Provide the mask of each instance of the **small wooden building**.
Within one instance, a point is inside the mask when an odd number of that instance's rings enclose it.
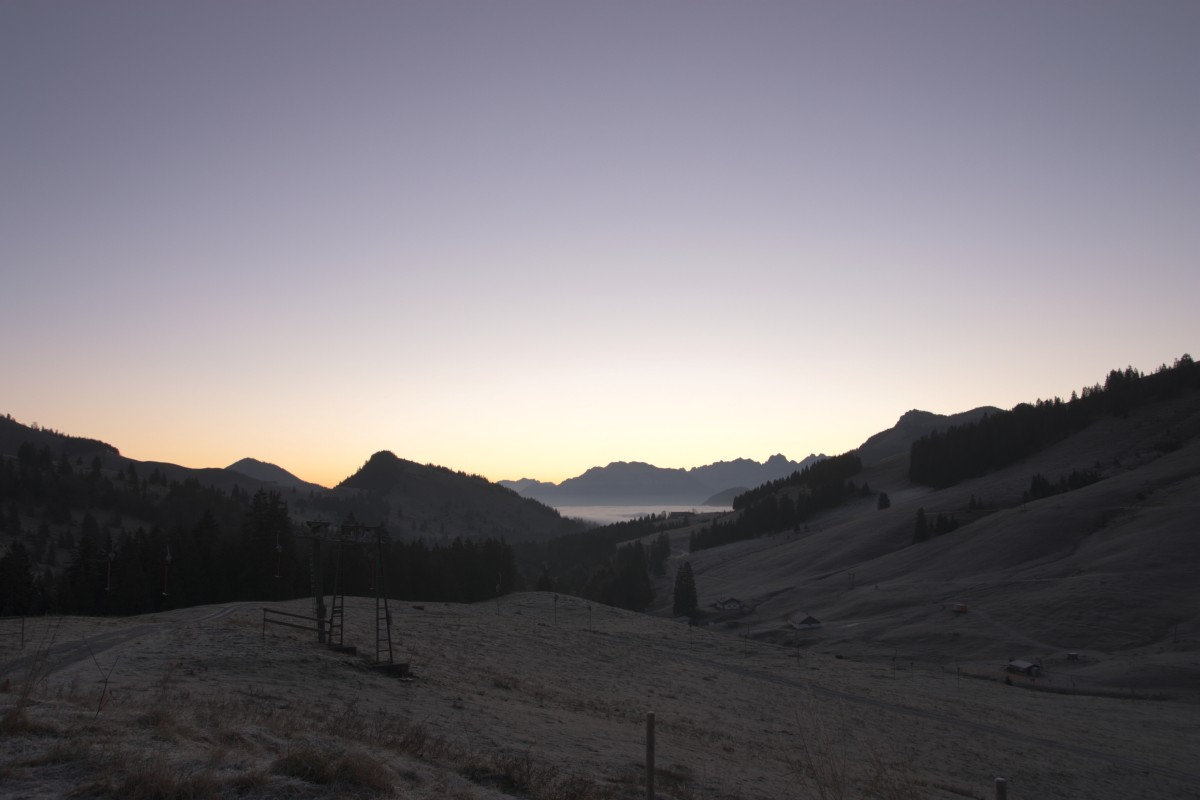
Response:
[[[1015,673],[1022,674],[1032,677],[1039,677],[1042,673],[1042,668],[1037,664],[1026,660],[1014,659],[1007,664],[1007,671]]]

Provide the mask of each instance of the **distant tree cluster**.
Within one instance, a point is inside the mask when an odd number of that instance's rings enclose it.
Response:
[[[310,546],[278,491],[259,490],[252,495],[235,487],[229,493],[191,481],[168,482],[157,469],[143,479],[132,462],[118,470],[104,470],[98,456],[87,463],[23,443],[16,456],[0,462],[0,527],[12,541],[0,557],[0,615],[51,612],[75,614],[133,614],[183,606],[241,600],[274,600],[304,596],[311,592]],[[370,563],[375,549],[344,546],[340,566],[331,545],[325,545],[323,585],[331,590],[335,574],[340,574],[345,593],[370,594],[377,574],[386,577],[389,597],[470,602],[513,590],[519,582],[513,550],[502,540],[490,539],[431,546],[422,541],[393,542],[386,549],[382,574]],[[66,561],[59,564],[59,551],[67,551]]]
[[[871,492],[868,486],[859,487],[849,479],[863,470],[857,454],[849,453],[817,462],[787,477],[773,481],[737,496],[732,506],[741,512],[729,522],[716,522],[691,534],[688,549],[693,552],[770,533],[794,528],[818,512],[836,507],[850,498]]]
[[[1005,467],[1079,431],[1105,415],[1123,416],[1146,403],[1173,398],[1200,387],[1200,370],[1190,356],[1185,354],[1170,367],[1163,365],[1151,375],[1143,375],[1131,367],[1110,372],[1104,384],[1086,388],[1066,402],[1058,398],[1019,405],[1011,410],[986,415],[975,422],[934,432],[913,443],[910,452],[910,478],[916,482],[937,487],[945,487]]]
[[[1056,481],[1052,482],[1043,475],[1039,473],[1032,476],[1029,489],[1024,494],[1024,500],[1031,501],[1074,490],[1098,482],[1101,478],[1100,473],[1094,470],[1073,470],[1069,475],[1061,477]]]
[[[526,574],[540,574],[535,586],[542,591],[561,591],[630,610],[643,611],[653,599],[653,577],[664,577],[671,547],[668,531],[687,525],[687,519],[674,519],[662,512],[551,539],[543,543],[521,542],[514,546],[519,560]],[[637,540],[652,537],[648,546]]]
[[[935,536],[941,536],[956,530],[960,524],[958,520],[954,515],[950,515],[940,512],[930,521],[923,507],[917,509],[912,540],[914,544],[924,542]]]
[[[593,572],[582,593],[584,597],[612,606],[637,611],[644,611],[654,597],[653,584],[650,575],[647,548],[639,541],[618,547],[614,556],[606,561]]]

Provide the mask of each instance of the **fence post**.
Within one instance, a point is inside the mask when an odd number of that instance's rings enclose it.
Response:
[[[1002,777],[997,777],[995,780],[995,800],[1007,800],[1007,780]]]
[[[654,800],[655,744],[655,712],[647,712],[646,719],[646,796],[647,800]]]

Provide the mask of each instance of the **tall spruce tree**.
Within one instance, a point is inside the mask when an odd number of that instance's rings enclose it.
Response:
[[[930,538],[930,532],[925,510],[923,507],[917,509],[913,538],[913,543],[918,543],[926,541]]]
[[[689,562],[685,561],[677,571],[674,586],[674,594],[673,613],[677,616],[692,616],[697,610],[697,595],[694,574]]]

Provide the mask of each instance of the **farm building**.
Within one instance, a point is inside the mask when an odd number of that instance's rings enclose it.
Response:
[[[822,623],[814,617],[803,612],[799,612],[791,617],[790,624],[797,630],[805,630],[814,629],[822,627]]]
[[[1027,675],[1033,677],[1040,676],[1042,671],[1040,665],[1025,660],[1015,659],[1009,662],[1007,666],[1007,671]]]

